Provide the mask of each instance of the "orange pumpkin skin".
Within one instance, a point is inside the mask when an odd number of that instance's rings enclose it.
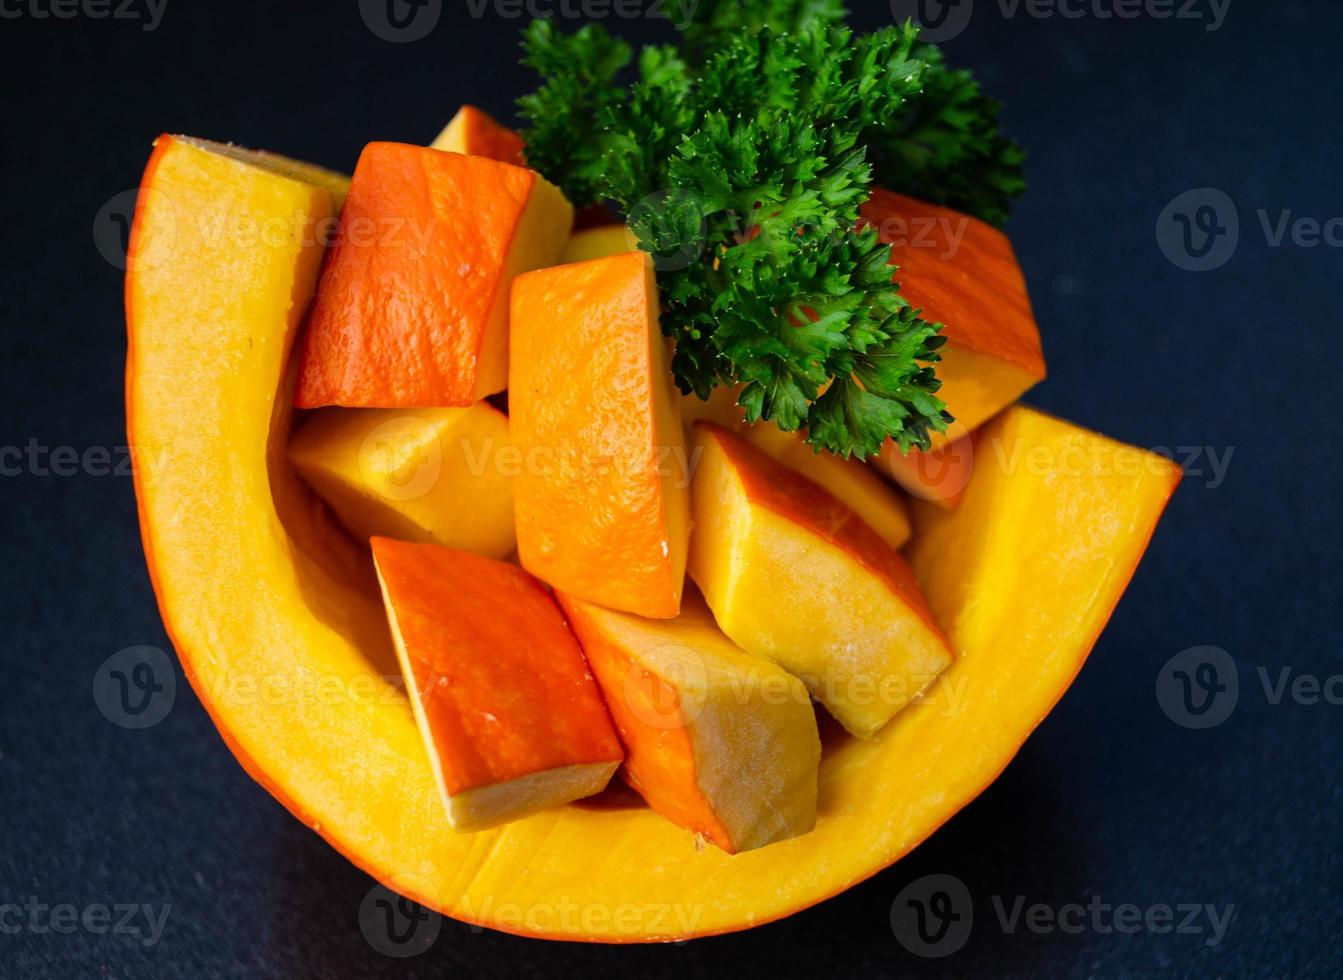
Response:
[[[615,730],[579,646],[555,601],[539,583],[519,567],[461,550],[374,537],[371,546],[408,688],[455,826],[473,830],[535,811],[538,796],[551,805],[578,797],[554,800],[555,787],[544,786],[563,770],[587,769],[581,796],[600,791],[623,757]],[[469,803],[471,791],[495,787],[530,776],[530,789],[500,814],[498,805]]]
[[[892,244],[892,261],[902,294],[923,311],[926,319],[944,323],[948,346],[972,350],[1017,367],[1041,381],[1046,374],[1038,327],[1034,319],[1024,278],[1007,235],[988,224],[958,212],[878,188],[861,210],[863,221],[877,230],[882,241]],[[970,429],[979,423],[965,422]]]
[[[512,274],[552,263],[562,249],[572,222],[572,208],[535,172],[490,160],[397,143],[370,143],[361,154],[309,316],[294,404],[304,409],[332,405],[375,408],[468,406],[505,387],[507,367],[507,296]]]
[[[689,462],[658,321],[658,298],[651,265],[643,253],[628,253],[527,273],[514,282],[511,313],[510,434],[524,461],[513,483],[519,559],[524,567],[557,589],[602,605],[651,618],[670,618],[679,612],[689,534]]]
[[[560,594],[558,598],[573,629],[579,635],[586,657],[607,692],[607,703],[628,755],[622,772],[626,781],[670,821],[706,838],[729,853],[733,853],[731,837],[701,792],[695,792],[695,755],[678,688],[649,670],[638,674],[629,652],[603,634],[590,611],[592,605]],[[647,718],[654,717],[657,724],[649,725]]]
[[[463,105],[457,113],[431,145],[434,149],[474,156],[479,156],[518,166],[525,166],[523,138],[516,132],[502,125],[486,112],[470,105]]]
[[[720,631],[704,601],[692,589],[676,619],[653,620],[614,611],[560,593],[557,597],[582,645],[627,752],[621,775],[658,814],[732,855],[809,833],[816,821],[816,775],[821,750],[814,711],[804,686],[772,662],[746,654]]]

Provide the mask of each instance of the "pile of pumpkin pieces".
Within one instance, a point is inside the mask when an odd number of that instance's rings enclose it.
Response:
[[[906,493],[952,508],[968,476],[967,434],[1045,376],[1039,338],[1020,271],[1005,236],[979,221],[890,192],[876,191],[863,213],[893,247],[905,296],[947,328],[942,395],[959,422],[925,454],[888,448],[868,463],[812,451],[802,434],[745,422],[730,388],[705,401],[678,393],[670,375],[653,266],[622,224],[574,210],[557,189],[525,165],[521,137],[467,106],[430,147],[371,142],[361,153],[302,338],[294,405],[306,410],[288,447],[291,463],[354,536],[369,541],[404,679],[454,829],[475,831],[601,792],[618,770],[655,811],[732,854],[805,833],[815,825],[820,742],[814,700],[854,737],[873,737],[951,662],[953,653],[900,550],[912,535]]]

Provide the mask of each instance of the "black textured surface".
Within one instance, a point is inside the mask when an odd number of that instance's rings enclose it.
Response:
[[[514,67],[516,22],[488,3],[481,19],[447,13],[425,40],[391,45],[366,29],[355,0],[318,4],[169,2],[155,31],[143,20],[41,17],[50,0],[6,0],[0,24],[3,160],[3,433],[0,698],[0,976],[521,976],[817,973],[824,976],[1339,977],[1343,706],[1268,697],[1257,669],[1328,677],[1342,672],[1339,559],[1341,250],[1268,242],[1256,210],[1324,220],[1341,215],[1338,55],[1343,13],[1336,3],[1233,2],[1216,32],[1209,21],[1099,18],[1114,0],[1065,3],[1082,18],[1005,16],[997,0],[981,0],[968,30],[947,47],[1007,103],[1007,125],[1029,147],[1032,189],[1010,227],[1044,331],[1051,376],[1030,402],[1139,445],[1211,447],[1230,462],[1222,479],[1190,476],[1176,497],[1144,563],[1076,685],[996,784],[907,859],[856,889],[777,925],[677,947],[610,949],[522,940],[445,923],[430,951],[410,961],[383,957],[360,934],[357,909],[372,884],[243,775],[182,680],[167,719],[141,732],[111,725],[90,695],[96,669],[115,651],[140,643],[168,649],[140,554],[130,482],[124,475],[50,475],[21,448],[123,446],[121,273],[100,258],[91,228],[101,205],[136,184],[153,136],[165,129],[242,142],[348,169],[368,139],[427,141],[462,100],[505,114],[526,81]],[[1058,909],[1070,902],[1235,906],[1223,938],[1202,934],[1006,929],[994,909],[1020,896]],[[1153,232],[1160,212],[1178,193],[1219,187],[1240,206],[1240,247],[1220,270],[1195,275],[1165,259]],[[1241,696],[1229,720],[1206,731],[1180,727],[1153,696],[1161,666],[1178,651],[1205,643],[1226,648],[1237,664]],[[971,939],[946,960],[919,959],[900,944],[889,925],[892,902],[905,886],[931,873],[956,875],[974,898]],[[162,936],[45,931],[19,903],[150,906],[168,913]],[[664,24],[620,22],[628,36],[662,36]],[[878,1],[858,20],[875,25],[888,6]]]

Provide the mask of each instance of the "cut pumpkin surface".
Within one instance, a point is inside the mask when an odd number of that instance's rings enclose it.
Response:
[[[508,300],[510,283],[517,274],[552,264],[566,243],[574,213],[559,191],[533,171],[487,159],[403,144],[374,142],[366,146],[357,165],[308,320],[296,394],[297,407],[465,407],[506,388],[508,363]]]
[[[623,758],[617,736],[577,642],[555,602],[539,582],[515,566],[454,549],[374,537],[372,551],[395,646],[412,707],[452,826],[458,830],[482,830],[602,791]]]
[[[510,462],[504,457],[509,445],[507,416],[483,401],[469,408],[405,409],[319,409],[303,423],[289,443],[288,459],[308,484],[331,505],[346,528],[361,542],[376,535],[461,548],[499,559],[512,553],[515,543]]]
[[[721,633],[703,600],[693,591],[686,595],[680,614],[674,619],[652,620],[610,610],[560,593],[558,597],[581,643],[626,748],[624,778],[661,815],[732,854],[809,833],[816,820],[816,776],[821,748],[812,703],[802,684],[769,661],[748,655]]]
[[[624,224],[598,226],[575,231],[567,241],[560,260],[563,265],[630,252],[637,252],[637,241]]]
[[[748,652],[774,660],[805,683],[809,691],[851,733],[866,737],[876,732],[934,681],[951,661],[952,654],[907,563],[850,508],[819,485],[787,469],[738,436],[708,422],[695,425],[696,476],[692,487],[695,526],[688,571],[702,591],[722,631]]]
[[[1071,682],[1124,589],[1179,475],[1169,462],[1020,407],[1009,409],[985,429],[979,455],[1002,453],[1019,466],[977,467],[957,512],[917,509],[921,545],[911,551],[915,568],[958,656],[929,693],[869,740],[840,740],[820,760],[817,828],[807,835],[736,856],[690,846],[686,833],[649,809],[556,808],[477,835],[452,833],[399,673],[370,564],[284,463],[293,382],[286,366],[299,319],[315,285],[321,249],[306,235],[245,249],[207,229],[230,216],[317,226],[335,213],[331,191],[202,144],[163,136],[149,162],[137,213],[126,293],[129,334],[127,406],[143,541],[162,614],[186,674],[231,749],[252,775],[300,819],[375,878],[447,915],[504,931],[557,939],[628,942],[681,939],[748,928],[798,911],[875,874],[925,839],[995,778]],[[137,247],[172,232],[178,207],[204,219],[177,227],[172,250]],[[264,699],[246,685],[279,680],[287,696]],[[1121,452],[1140,465],[1111,466]]]
[[[613,608],[655,618],[675,617],[679,609],[689,535],[689,462],[658,319],[658,295],[651,264],[642,253],[630,253],[532,272],[515,280],[512,298],[509,403],[511,436],[525,463],[514,482],[518,554],[523,566],[558,590]]]
[[[443,151],[483,157],[518,166],[525,166],[524,155],[524,142],[520,134],[502,125],[484,111],[470,105],[463,105],[432,143],[431,148]]]

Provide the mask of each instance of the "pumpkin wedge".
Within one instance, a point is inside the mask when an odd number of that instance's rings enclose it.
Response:
[[[659,814],[732,854],[809,833],[816,820],[816,773],[821,747],[811,700],[802,684],[772,663],[744,652],[719,631],[704,601],[692,589],[675,619],[653,620],[613,611],[560,593],[558,599],[580,641],[627,751],[623,777]]]
[[[748,652],[774,660],[805,683],[808,689],[850,733],[870,737],[933,682],[953,656],[907,563],[850,508],[816,483],[789,470],[739,436],[704,421],[695,426],[696,473],[692,489],[695,529],[690,548],[689,573],[702,591],[722,631]]]
[[[480,830],[602,791],[623,757],[613,726],[578,645],[554,600],[534,578],[515,566],[454,549],[374,537],[371,546],[394,643],[411,702],[451,824],[457,830]]]
[[[485,401],[468,408],[408,409],[319,409],[303,423],[289,444],[288,459],[303,477],[333,508],[344,525],[361,541],[376,535],[461,548],[499,559],[511,554],[515,545],[510,462],[503,457],[509,446],[507,417]]]
[[[525,462],[514,483],[518,551],[521,565],[559,590],[616,609],[656,618],[674,617],[679,610],[689,533],[689,463],[658,320],[658,295],[651,264],[643,253],[630,253],[531,272],[515,280],[512,297],[509,399],[511,435]]]
[[[126,283],[129,342],[126,395],[142,539],[161,612],[188,679],[241,765],[290,811],[368,873],[410,897],[455,918],[533,937],[612,942],[676,940],[745,929],[795,913],[876,873],[915,847],[992,782],[1070,684],[1132,575],[1179,474],[1169,462],[1020,407],[1009,409],[982,430],[980,456],[1016,464],[976,468],[957,512],[915,513],[929,546],[912,550],[914,566],[959,655],[931,691],[870,740],[840,739],[820,760],[817,827],[807,835],[735,856],[691,846],[684,831],[647,808],[562,806],[477,835],[452,832],[400,676],[367,550],[352,543],[284,462],[292,399],[291,345],[317,277],[322,248],[313,235],[276,236],[255,247],[210,232],[220,220],[298,221],[298,232],[318,229],[335,214],[332,192],[261,156],[167,135],[158,140],[143,179]],[[280,696],[262,699],[253,684],[278,681]]]
[[[573,220],[572,208],[559,191],[533,171],[487,159],[397,143],[368,143],[360,157],[308,320],[296,397],[297,407],[466,407],[507,386],[509,285],[516,274],[553,264],[567,239]]]
[[[432,143],[431,148],[443,151],[488,158],[518,166],[525,166],[523,154],[524,142],[518,133],[500,124],[486,112],[470,105],[463,105]]]

